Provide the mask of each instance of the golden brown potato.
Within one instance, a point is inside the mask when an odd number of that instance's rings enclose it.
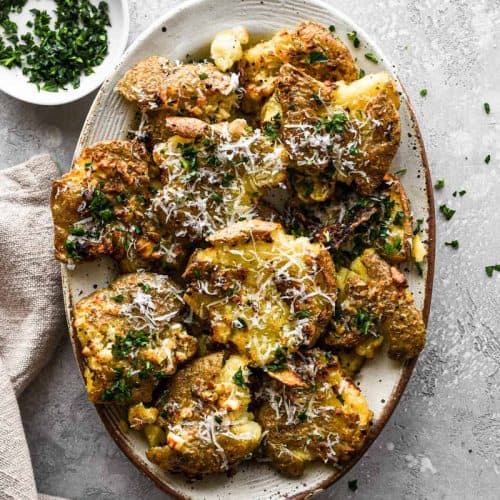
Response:
[[[154,447],[147,451],[148,459],[162,468],[171,471],[181,471],[192,477],[198,477],[205,474],[224,471],[249,458],[258,445],[261,437],[261,429],[248,409],[250,401],[250,392],[247,386],[248,372],[245,359],[239,356],[230,356],[225,362],[223,353],[219,352],[197,359],[178,372],[168,383],[166,396],[159,408],[161,417],[158,421],[166,432],[166,445]]]
[[[150,157],[142,143],[116,140],[99,142],[85,149],[75,161],[72,170],[53,183],[51,202],[55,231],[55,255],[58,260],[72,265],[81,261],[91,260],[99,256],[107,255],[117,260],[125,273],[140,269],[163,269],[169,266],[177,266],[184,256],[185,249],[175,242],[148,212],[154,190],[160,187],[159,170],[151,161]]]
[[[170,116],[189,116],[211,122],[221,122],[229,119],[233,111],[238,106],[238,96],[237,91],[239,83],[237,74],[227,74],[220,72],[212,63],[201,63],[197,64],[185,64],[176,66],[166,78],[160,93],[163,108]]]
[[[279,134],[289,154],[292,167],[300,173],[309,175],[328,174],[325,182],[336,180],[349,184],[354,183],[361,194],[371,194],[381,183],[399,146],[400,130],[398,109],[399,101],[394,82],[388,74],[382,73],[367,76],[348,85],[341,82],[335,84],[323,83],[285,63],[281,68],[277,88],[277,99],[280,105]]]
[[[245,51],[240,62],[240,69],[247,107],[259,102],[271,95],[276,87],[279,70],[282,64],[289,63],[320,81],[335,81],[342,80],[350,83],[358,78],[358,72],[352,56],[346,46],[339,40],[325,27],[317,23],[309,21],[301,23],[293,30],[281,30],[270,40],[258,44]]]
[[[251,130],[242,119],[227,123],[211,125],[196,119],[174,117],[166,120],[166,127],[177,134],[166,142],[155,146],[154,157],[162,171],[163,187],[153,200],[153,208],[165,228],[180,241],[197,244],[208,235],[235,222],[256,217],[256,202],[271,188],[277,186],[286,179],[286,153],[283,147],[267,139],[260,130]]]
[[[175,372],[179,364],[194,356],[197,348],[196,339],[188,334],[182,323],[182,292],[167,276],[148,273],[134,273],[119,277],[109,287],[96,291],[76,304],[74,312],[74,325],[81,347],[81,351],[85,364],[84,372],[89,399],[94,402],[110,402],[123,403],[151,401],[152,391],[160,379]]]
[[[337,284],[339,291],[336,314],[332,323],[332,328],[324,338],[327,344],[337,348],[355,348],[357,354],[371,358],[384,339],[389,343],[389,357],[405,360],[415,358],[424,347],[426,334],[421,313],[416,309],[404,275],[398,270],[387,263],[377,255],[373,249],[367,249],[352,264],[350,269],[342,268],[337,275]]]
[[[281,225],[275,223],[255,220],[235,224],[213,235],[207,241],[213,245],[206,249],[197,250],[191,257],[184,276],[188,285],[184,300],[199,317],[209,321],[215,341],[225,344],[230,343],[242,354],[248,357],[252,365],[267,368],[273,363],[280,352],[296,352],[300,347],[313,345],[332,316],[335,293],[334,267],[329,254],[321,244],[310,243],[307,238],[296,238],[285,233]]]
[[[345,376],[336,358],[318,349],[314,349],[289,358],[286,363],[289,368],[302,379],[304,385],[288,387],[275,380],[266,379],[257,395],[262,403],[256,419],[261,424],[264,435],[263,445],[266,456],[271,459],[271,464],[284,474],[295,477],[301,476],[307,463],[318,460],[328,463],[338,464],[346,461],[364,445],[370,426],[372,414],[364,397],[352,381]]]
[[[160,92],[166,78],[170,73],[174,67],[166,58],[159,56],[151,56],[141,61],[128,70],[118,83],[116,89],[127,100],[135,104],[142,110],[158,109],[161,105]]]

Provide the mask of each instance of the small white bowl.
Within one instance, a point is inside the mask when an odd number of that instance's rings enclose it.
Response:
[[[22,101],[40,105],[59,105],[75,101],[85,96],[97,88],[114,69],[120,60],[127,44],[129,29],[129,13],[127,0],[108,0],[111,27],[108,27],[108,53],[101,65],[94,68],[94,73],[87,76],[82,75],[79,88],[74,89],[71,84],[67,84],[67,89],[56,92],[39,91],[36,85],[28,82],[27,76],[23,75],[21,69],[17,67],[9,69],[0,65],[0,90]],[[44,9],[51,13],[55,6],[54,2],[49,0],[29,0],[20,14],[12,14],[11,19],[17,23],[21,34],[25,32],[26,22],[32,18],[29,11],[31,8]]]

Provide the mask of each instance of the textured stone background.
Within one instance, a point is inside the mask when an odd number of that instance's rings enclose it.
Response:
[[[437,193],[437,203],[447,202],[458,211],[450,223],[438,216],[437,265],[428,343],[399,407],[375,444],[354,469],[320,498],[397,499],[500,499],[500,330],[500,274],[488,280],[483,266],[500,262],[500,120],[500,62],[498,42],[500,31],[500,0],[357,0],[335,0],[335,4],[369,32],[393,62],[414,103],[423,132],[434,178],[446,178],[446,189]],[[52,363],[20,400],[39,487],[41,492],[73,498],[120,499],[157,499],[165,497],[130,464],[107,435],[91,405],[87,401],[67,338],[63,340]],[[24,160],[35,153],[50,151],[62,165],[68,165],[82,124],[93,96],[63,107],[45,108],[25,104],[0,94],[0,165],[7,166]],[[175,2],[163,0],[131,1],[131,40],[154,19]],[[444,241],[459,239],[459,251],[444,247]],[[354,495],[346,486],[350,479],[358,479],[358,490]],[[457,199],[450,195],[456,189],[467,189],[467,195]],[[488,117],[481,108],[484,101],[490,102],[493,111]],[[429,89],[426,99],[418,95],[421,88]],[[487,166],[482,159],[490,152],[492,162]]]

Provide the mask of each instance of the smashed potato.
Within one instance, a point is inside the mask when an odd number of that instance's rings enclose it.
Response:
[[[155,218],[146,216],[155,188],[159,187],[159,169],[152,162],[149,154],[141,143],[128,141],[103,141],[84,149],[74,163],[72,170],[53,182],[51,203],[55,232],[55,255],[58,260],[71,265],[106,255],[116,260],[124,272],[131,272],[140,269],[158,270],[177,265],[184,255],[184,251],[158,223]]]
[[[152,391],[160,379],[175,372],[179,365],[195,355],[197,346],[196,339],[188,334],[182,322],[182,292],[167,276],[147,273],[135,273],[121,276],[108,287],[95,292],[77,303],[74,310],[74,325],[80,344],[85,366],[84,372],[89,399],[94,402],[108,402],[123,403],[151,401]]]
[[[180,241],[196,243],[218,230],[238,221],[253,218],[257,215],[256,206],[258,199],[264,195],[268,189],[277,186],[286,179],[286,153],[283,147],[270,141],[260,130],[252,130],[243,119],[211,126],[196,119],[182,118],[170,118],[167,125],[175,135],[166,142],[155,146],[154,157],[162,172],[163,186],[153,201],[153,209],[164,226]]]
[[[224,72],[229,70],[237,62],[242,58],[243,52],[242,46],[247,44],[249,41],[249,32],[242,26],[237,26],[237,27],[217,33],[212,42],[210,48],[210,53],[215,65],[219,70]]]
[[[361,194],[371,194],[381,183],[397,150],[400,141],[399,100],[394,83],[388,74],[384,73],[369,76],[348,85],[323,83],[285,63],[281,69],[276,93],[281,107],[280,113],[279,134],[290,156],[291,163],[294,169],[305,174],[328,174],[329,178],[349,184],[354,183]]]
[[[325,341],[328,345],[339,348],[354,348],[359,355],[370,358],[385,338],[389,347],[389,356],[395,359],[408,360],[418,355],[425,343],[425,326],[420,312],[416,309],[404,275],[379,257],[373,249],[368,249],[352,263],[350,269],[343,268],[337,273],[338,299],[339,303],[337,307],[331,330],[325,335]]]
[[[301,476],[307,464],[316,460],[336,464],[344,462],[363,447],[370,427],[372,413],[369,409],[366,400],[354,383],[345,376],[336,358],[317,349],[295,355],[286,361],[287,369],[296,375],[302,384],[293,386],[287,386],[274,379],[267,378],[260,389],[257,396],[262,403],[256,419],[261,424],[264,435],[263,444],[265,455],[270,458],[272,465],[282,473],[294,477]]]
[[[255,220],[236,224],[218,232],[206,240],[213,246],[194,252],[183,276],[188,285],[184,299],[196,314],[210,323],[214,340],[223,344],[231,343],[242,354],[248,357],[252,365],[268,368],[285,352],[295,352],[301,347],[314,345],[332,315],[335,296],[334,268],[330,256],[321,244],[310,243],[307,238],[296,238],[285,233],[280,224]]]
[[[166,402],[159,408],[161,417],[158,421],[166,433],[166,445],[151,448],[146,453],[150,461],[169,471],[181,471],[189,476],[194,477],[227,470],[243,460],[248,459],[259,444],[261,433],[260,425],[254,421],[253,414],[248,411],[250,400],[250,393],[247,383],[248,371],[246,367],[247,362],[243,357],[232,355],[224,362],[224,354],[219,352],[195,360],[176,374],[169,382],[166,390],[168,395]]]
[[[325,27],[317,23],[309,21],[300,24],[293,30],[280,30],[271,40],[262,42],[246,50],[240,62],[240,70],[242,77],[242,84],[245,91],[245,98],[251,102],[259,102],[272,94],[276,87],[279,71],[282,64],[288,63],[321,81],[339,81],[352,82],[358,78],[358,72],[353,58],[346,46],[339,40]]]

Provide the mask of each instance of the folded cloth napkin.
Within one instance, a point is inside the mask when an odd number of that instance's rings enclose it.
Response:
[[[32,158],[26,163],[4,170],[0,170],[0,274],[2,281],[0,294],[0,499],[22,499],[53,498],[37,494],[31,461],[17,402],[17,398],[48,361],[65,327],[61,292],[59,266],[53,258],[52,241],[53,233],[49,205],[51,181],[60,174],[55,163],[47,154]]]

